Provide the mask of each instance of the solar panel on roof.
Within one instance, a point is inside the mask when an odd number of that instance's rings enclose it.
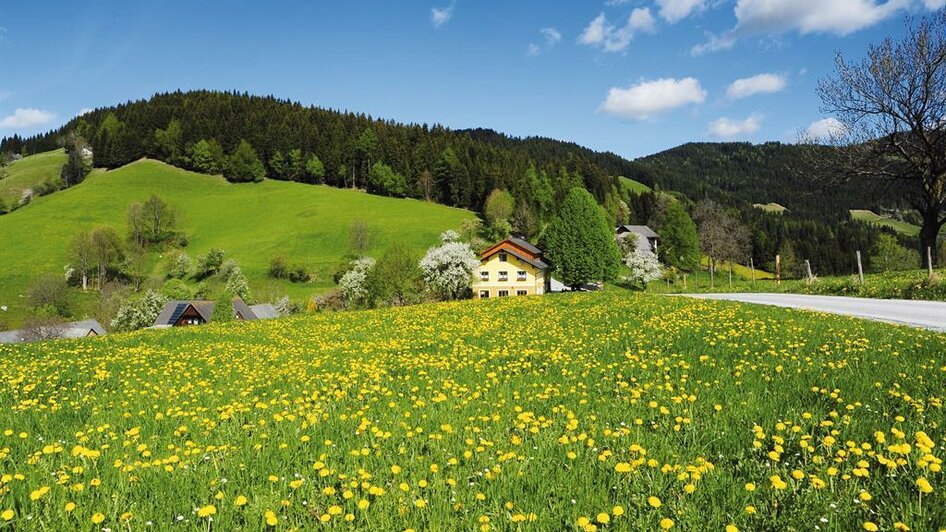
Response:
[[[188,305],[187,303],[179,303],[176,307],[174,311],[169,319],[169,323],[172,324],[176,322],[184,312]]]

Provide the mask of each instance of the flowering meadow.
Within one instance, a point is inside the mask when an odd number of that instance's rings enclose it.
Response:
[[[302,529],[447,530],[935,530],[946,527],[944,397],[946,393],[946,335],[822,314],[615,291],[498,299],[299,317],[266,322],[235,323],[0,348],[0,529],[166,530]]]

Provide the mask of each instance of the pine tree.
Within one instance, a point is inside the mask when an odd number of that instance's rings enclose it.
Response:
[[[608,281],[613,279],[619,268],[620,256],[613,230],[604,212],[598,205],[591,194],[582,188],[573,188],[565,198],[559,211],[547,228],[543,242],[545,255],[551,263],[555,277],[568,286],[575,288],[592,281]]]

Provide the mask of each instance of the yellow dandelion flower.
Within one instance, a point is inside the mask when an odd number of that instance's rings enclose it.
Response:
[[[202,506],[198,511],[197,514],[199,518],[206,518],[215,515],[217,512],[216,506],[212,505]]]
[[[673,520],[669,518],[663,518],[659,523],[660,528],[663,530],[667,530],[671,529],[674,525],[675,524]]]
[[[658,497],[654,496],[650,496],[647,500],[649,506],[654,507],[652,508],[657,508],[661,507],[662,503],[660,499]]]

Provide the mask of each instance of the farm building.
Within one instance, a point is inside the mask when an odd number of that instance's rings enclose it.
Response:
[[[15,343],[40,340],[55,339],[71,339],[105,335],[107,330],[96,320],[90,319],[70,323],[45,325],[37,329],[25,329],[0,332],[0,343]]]
[[[522,238],[510,237],[494,245],[481,254],[481,265],[474,273],[473,295],[477,298],[500,297],[515,295],[545,294],[549,289],[549,265],[543,261],[543,251]]]
[[[194,300],[188,301],[172,300],[166,304],[152,326],[158,328],[198,325],[211,322],[216,302],[205,300]],[[260,319],[254,311],[241,298],[234,298],[232,303],[234,319],[248,321]]]
[[[636,249],[647,249],[653,253],[657,253],[659,241],[659,235],[649,227],[644,225],[622,225],[617,227],[616,232],[616,237],[619,242],[627,238],[636,238]]]

